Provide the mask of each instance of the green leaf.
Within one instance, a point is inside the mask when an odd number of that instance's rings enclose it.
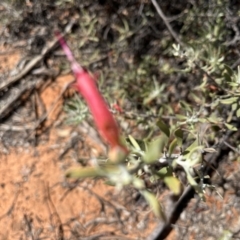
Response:
[[[128,135],[128,137],[131,143],[134,147],[136,150],[141,150],[140,146],[139,145],[135,139],[130,135]]]
[[[113,187],[117,185],[113,182],[109,180],[105,180],[107,181],[104,181],[104,184],[108,185]]]
[[[198,146],[198,142],[196,139],[184,152],[183,155],[186,151],[189,155],[190,152]]]
[[[203,190],[201,186],[199,185],[198,184],[195,180],[191,175],[188,170],[188,169],[185,168],[185,173],[186,171],[188,181],[190,185],[194,188],[196,192],[203,201],[205,201],[205,198]]]
[[[166,177],[167,172],[168,174],[168,167],[165,167],[161,168],[158,172],[158,174],[163,180],[165,176]]]
[[[232,234],[229,230],[224,230],[221,235],[219,239],[217,240],[231,240],[233,236],[233,232]]]
[[[183,138],[183,133],[182,129],[178,128],[180,129],[175,130],[174,134],[177,139],[177,142],[179,146],[182,146]]]
[[[168,141],[168,139],[165,135],[161,135],[156,139],[148,144],[147,151],[146,151],[144,156],[143,159],[147,164],[150,164],[156,162],[159,158],[163,152],[164,148],[166,145]]]
[[[234,102],[231,106],[232,111],[233,111],[237,110],[238,106],[238,105],[237,101],[235,104]]]
[[[232,76],[234,72],[233,71],[230,66],[229,66],[225,64],[224,65],[224,71],[226,71],[230,77],[231,76]]]
[[[201,156],[202,156],[201,152],[202,152],[204,148],[205,147],[198,144],[198,140],[195,140],[184,152],[183,154],[185,159],[186,159],[185,163],[190,167],[191,166],[193,166],[201,160]]]
[[[232,77],[234,73],[233,71],[228,65],[224,64],[224,66],[223,77],[224,77],[226,81],[231,82],[232,81]]]
[[[161,177],[170,190],[176,195],[179,195],[181,192],[182,187],[180,181],[175,177],[173,175],[172,169],[169,167],[164,167],[157,172],[159,177]]]
[[[231,77],[228,73],[224,72],[223,75],[223,76],[225,80],[225,81],[230,82],[231,82]]]
[[[185,119],[189,118],[184,115],[176,114],[176,117],[180,120],[187,120]]]
[[[156,198],[154,194],[146,190],[143,190],[139,192],[141,192],[141,193],[144,197],[149,205],[152,209],[155,215],[159,218],[165,221],[166,221],[166,217],[161,206]]]
[[[213,115],[209,117],[208,116],[207,120],[212,123],[217,124],[221,123],[222,119]]]
[[[72,168],[67,170],[65,173],[65,177],[68,178],[76,178],[74,179],[82,178],[95,177],[102,176],[102,172],[97,168],[93,167],[88,167],[84,168],[76,167],[77,168]]]
[[[233,131],[237,131],[238,129],[234,126],[230,124],[224,123],[224,124],[229,130]]]
[[[236,112],[236,115],[239,119],[240,115],[240,107]]]
[[[132,183],[135,188],[140,190],[145,188],[146,187],[144,181],[142,179],[135,177],[132,182]]]
[[[170,132],[169,128],[162,120],[158,120],[157,125],[164,134],[169,138],[170,136]]]
[[[237,85],[238,87],[240,83],[240,66],[238,66],[237,73],[238,74],[234,74],[235,76],[235,82]]]
[[[200,161],[202,155],[201,154],[202,150],[203,152],[204,146],[199,145],[199,146],[194,147],[196,148],[191,149],[188,155],[188,156],[187,160],[192,161],[192,164],[197,163]]]
[[[186,110],[191,113],[192,113],[192,110],[189,104],[184,101],[180,101],[179,103],[180,103],[182,109]]]
[[[182,187],[180,182],[176,177],[172,176],[168,176],[164,178],[164,181],[165,183],[168,187],[175,195],[179,195],[181,192]]]
[[[170,144],[169,148],[169,152],[168,150],[170,157],[171,155],[178,144],[176,137]]]
[[[225,105],[231,104],[237,101],[238,99],[238,97],[229,97],[231,98],[221,99],[220,98],[220,102],[223,104],[227,104]]]

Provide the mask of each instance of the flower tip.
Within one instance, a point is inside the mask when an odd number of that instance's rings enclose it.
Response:
[[[118,146],[113,147],[109,150],[108,157],[111,162],[118,163],[124,162],[129,153],[128,149],[125,147],[120,145],[116,145]]]
[[[75,61],[74,57],[65,40],[63,36],[59,31],[55,31],[55,35],[59,42],[66,56],[70,63],[74,63]]]

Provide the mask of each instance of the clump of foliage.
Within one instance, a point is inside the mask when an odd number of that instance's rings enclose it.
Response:
[[[196,167],[204,163],[204,154],[217,152],[222,139],[238,129],[237,120],[240,116],[239,104],[240,92],[240,68],[236,68],[236,58],[230,46],[236,43],[230,40],[234,30],[229,27],[230,12],[236,9],[229,10],[228,1],[220,0],[191,3],[177,18],[175,25],[180,27],[178,34],[182,42],[176,42],[167,34],[157,32],[159,18],[151,4],[143,5],[141,15],[136,17],[135,22],[129,16],[132,10],[131,5],[126,7],[125,12],[121,14],[120,20],[110,23],[106,22],[107,30],[106,35],[111,33],[115,37],[114,41],[102,43],[97,30],[101,25],[101,17],[85,11],[81,18],[85,19],[79,48],[85,65],[90,65],[105,55],[99,52],[102,46],[111,50],[110,63],[95,67],[101,69],[101,75],[99,81],[99,87],[105,98],[112,104],[114,103],[111,99],[118,101],[123,111],[119,114],[122,121],[132,121],[137,128],[142,130],[141,137],[136,137],[131,129],[126,129],[125,143],[130,151],[129,155],[122,161],[118,163],[109,162],[91,167],[69,170],[66,176],[79,178],[88,177],[103,177],[110,184],[120,187],[131,184],[142,193],[157,216],[165,219],[165,214],[162,210],[155,196],[147,186],[146,181],[154,182],[163,181],[175,195],[180,195],[182,190],[182,184],[176,173],[176,169],[180,168],[184,171],[188,183],[192,186],[202,199],[204,199],[204,189],[207,185],[203,184],[204,176]],[[141,42],[142,31],[149,27],[149,23],[156,33],[154,37],[149,33],[149,44],[145,43],[148,49],[139,54],[139,49],[131,49],[132,44]],[[91,45],[91,43],[98,45],[95,52],[90,54],[91,60],[85,58],[83,46]],[[236,146],[231,147],[236,150],[240,144],[236,141]],[[74,106],[73,100],[70,106]],[[118,63],[122,61],[123,65]]]

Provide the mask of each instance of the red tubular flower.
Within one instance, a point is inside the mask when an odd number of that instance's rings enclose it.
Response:
[[[87,103],[87,104],[94,119],[96,126],[98,129],[99,133],[106,142],[110,145],[111,149],[111,155],[123,155],[123,152],[126,157],[128,151],[125,146],[121,143],[119,130],[116,122],[113,116],[109,110],[107,105],[99,91],[96,85],[96,82],[91,75],[78,64],[75,59],[71,51],[62,36],[58,33],[56,34],[62,47],[68,59],[71,64],[71,67],[76,79],[76,83],[75,85],[78,91],[83,97]]]

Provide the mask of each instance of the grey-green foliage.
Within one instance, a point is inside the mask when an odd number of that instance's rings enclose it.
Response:
[[[64,106],[64,110],[67,114],[68,117],[67,118],[66,122],[69,124],[78,124],[82,122],[82,121],[86,119],[89,113],[88,109],[85,102],[76,94],[73,98],[67,101]]]
[[[118,67],[116,63],[121,54],[130,48],[128,44],[129,40],[136,32],[127,18],[113,27],[121,35],[111,44],[112,54],[112,68],[103,66],[100,81],[100,87],[103,94],[110,102],[114,98],[123,102],[130,101],[132,105],[131,111],[135,113],[131,119],[138,124],[144,125],[148,133],[138,138],[129,135],[126,140],[131,151],[125,163],[114,167],[106,165],[100,166],[97,172],[89,170],[89,177],[95,175],[107,178],[110,183],[119,187],[131,184],[143,194],[154,210],[156,215],[164,217],[164,213],[158,214],[162,211],[156,203],[146,186],[145,179],[151,182],[162,181],[176,194],[180,194],[182,187],[178,178],[175,174],[175,168],[180,167],[184,172],[189,184],[193,186],[202,199],[204,199],[204,187],[199,182],[199,177],[196,173],[196,166],[203,163],[203,153],[208,152],[214,153],[216,150],[210,144],[223,137],[224,132],[237,130],[233,123],[240,115],[239,99],[240,95],[240,71],[232,68],[228,56],[227,40],[230,36],[226,25],[228,1],[221,0],[205,1],[201,0],[197,3],[193,2],[193,6],[186,9],[180,19],[183,25],[179,33],[184,43],[184,47],[173,41],[169,44],[169,37],[158,42],[158,44],[166,40],[168,44],[164,44],[164,51],[159,59],[156,55],[142,55],[139,64],[129,61],[127,68]],[[183,77],[187,79],[185,87],[187,88],[187,96],[183,97],[176,87],[174,94],[181,97],[175,98],[170,94],[178,79]],[[91,24],[84,28],[89,41],[96,41],[88,34],[96,36],[96,32],[87,28],[93,29]],[[146,19],[151,16],[146,14],[142,27],[146,24]],[[72,103],[82,105],[80,100]],[[79,177],[87,174],[80,171]],[[78,111],[81,112],[82,107],[75,107]],[[98,21],[93,21],[94,26],[98,25]],[[100,52],[96,51],[95,60]],[[123,112],[122,119],[128,114]],[[139,106],[140,110],[135,106]]]

